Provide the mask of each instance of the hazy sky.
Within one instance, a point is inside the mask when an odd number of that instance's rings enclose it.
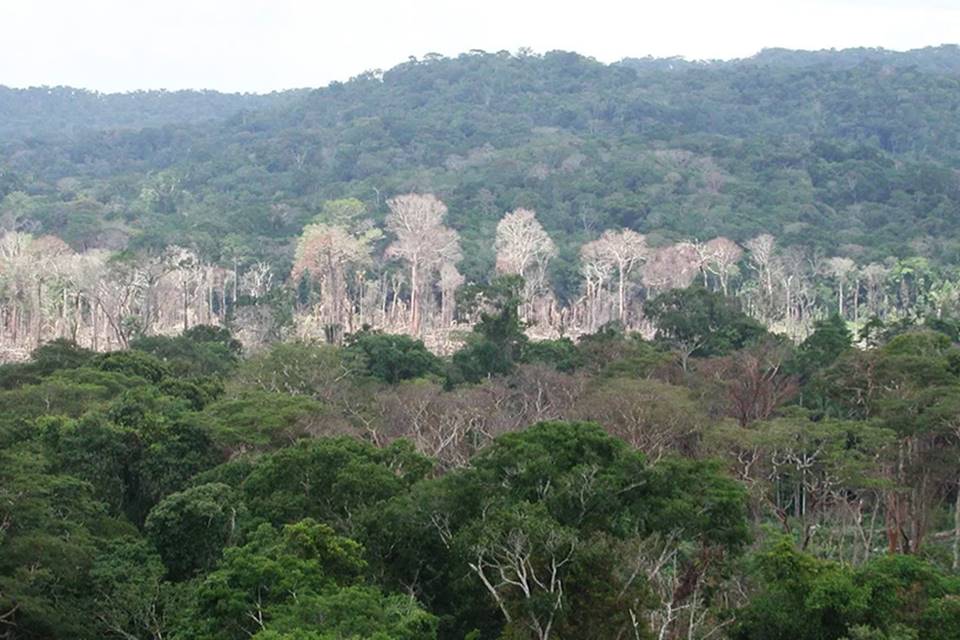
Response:
[[[900,50],[960,41],[960,0],[499,0],[153,0],[0,0],[0,83],[10,86],[67,85],[109,91],[149,88],[206,88],[260,92],[293,87],[318,86],[372,69],[388,68],[414,55],[435,52],[451,55],[476,48],[491,51],[529,47],[538,52],[556,49],[574,50],[607,63],[628,56],[683,56],[696,59],[744,57],[771,46],[812,49],[871,45]]]

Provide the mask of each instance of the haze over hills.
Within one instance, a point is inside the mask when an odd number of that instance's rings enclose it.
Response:
[[[640,70],[687,70],[693,68],[733,66],[765,66],[794,68],[818,66],[836,69],[851,68],[867,63],[876,63],[898,67],[915,67],[926,72],[954,74],[960,73],[960,45],[946,44],[940,46],[904,51],[897,51],[875,47],[821,50],[795,50],[773,47],[764,49],[751,57],[726,60],[709,60],[703,61],[689,60],[682,57],[660,58],[649,57],[624,59],[619,63]]]
[[[118,94],[107,94],[69,87],[39,87],[15,89],[0,85],[0,138],[72,137],[81,132],[96,130],[137,129],[174,124],[186,124],[227,118],[241,110],[265,109],[284,104],[301,91],[289,91],[274,95],[226,94],[213,91],[141,91]]]

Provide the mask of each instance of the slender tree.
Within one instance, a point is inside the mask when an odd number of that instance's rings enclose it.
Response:
[[[542,291],[546,278],[546,272],[549,261],[557,255],[556,246],[537,219],[534,211],[521,208],[505,215],[497,225],[495,243],[497,273],[521,275],[525,280],[524,301],[529,304],[534,297]]]
[[[644,236],[632,230],[625,229],[618,232],[609,230],[603,233],[599,239],[585,246],[582,255],[589,255],[593,257],[593,262],[607,262],[616,269],[618,280],[617,309],[619,322],[625,326],[627,320],[626,307],[626,292],[628,281],[634,269],[648,258],[650,253]]]
[[[739,245],[726,237],[717,237],[704,244],[705,252],[704,268],[718,277],[724,296],[729,295],[729,284],[730,276],[734,273],[737,263],[743,258],[743,251]]]
[[[387,229],[397,237],[388,249],[388,255],[406,261],[410,271],[410,307],[408,328],[411,334],[419,334],[421,327],[422,292],[433,271],[438,270],[444,262],[457,263],[461,257],[458,234],[442,224],[448,208],[433,194],[411,194],[393,197],[387,202],[390,212],[386,220]]]
[[[368,239],[362,236],[354,236],[343,227],[325,224],[311,224],[306,227],[298,240],[291,280],[294,286],[304,277],[316,279],[320,284],[322,300],[322,312],[325,326],[337,327],[337,333],[346,326],[349,314],[347,289],[348,273],[351,269],[361,268],[370,263],[371,251]]]

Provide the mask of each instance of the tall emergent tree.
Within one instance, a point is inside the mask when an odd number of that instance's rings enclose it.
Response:
[[[520,208],[505,215],[497,225],[495,243],[497,272],[502,274],[519,275],[524,278],[524,302],[529,303],[541,291],[546,279],[546,270],[550,260],[557,255],[557,249],[553,241],[536,218],[536,213],[528,209]]]
[[[628,281],[635,267],[645,261],[649,257],[650,253],[644,236],[632,230],[624,229],[618,232],[610,230],[605,231],[599,239],[585,245],[582,249],[581,254],[586,262],[587,258],[592,264],[603,263],[616,268],[618,279],[617,314],[618,319],[622,325],[626,325],[626,293]]]
[[[420,333],[422,296],[433,272],[439,270],[444,263],[456,264],[461,256],[458,233],[442,224],[448,208],[433,194],[410,194],[395,196],[387,202],[390,212],[386,220],[387,229],[395,235],[397,239],[388,247],[388,255],[407,261],[410,271],[410,297],[409,332],[415,335]]]

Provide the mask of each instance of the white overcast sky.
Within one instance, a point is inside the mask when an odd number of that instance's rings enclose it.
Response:
[[[432,51],[451,56],[474,48],[492,51],[529,47],[538,53],[555,49],[573,50],[608,63],[629,56],[683,56],[693,59],[746,57],[767,46],[810,49],[875,46],[899,50],[960,41],[960,0],[471,0],[83,0],[0,0],[0,84],[11,86],[66,85],[106,91],[195,88],[258,92],[297,87],[316,87],[372,69],[385,68]]]

